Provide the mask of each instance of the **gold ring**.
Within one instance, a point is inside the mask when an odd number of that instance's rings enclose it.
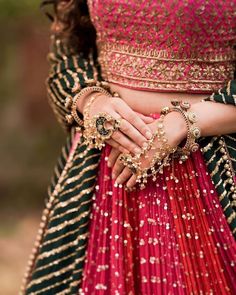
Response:
[[[94,122],[97,133],[100,138],[104,140],[109,139],[115,131],[119,129],[121,121],[119,120],[121,119],[114,119],[113,117],[106,113],[99,113],[98,115],[94,117]],[[110,128],[106,128],[105,125],[106,123],[110,123],[111,125],[111,127]]]

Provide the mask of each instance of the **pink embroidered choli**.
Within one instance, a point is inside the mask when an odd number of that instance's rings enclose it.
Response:
[[[159,1],[147,0],[143,1],[135,0],[88,0],[90,15],[97,32],[97,43],[103,78],[110,82],[116,83],[123,86],[143,90],[174,92],[191,92],[210,93],[214,90],[221,88],[227,81],[232,79],[235,68],[235,63],[236,56],[234,47],[236,43],[236,1],[228,0],[220,1],[211,0],[207,1],[203,0],[169,0]]]

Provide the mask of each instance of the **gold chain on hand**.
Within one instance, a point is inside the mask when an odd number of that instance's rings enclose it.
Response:
[[[156,181],[156,173],[163,173],[163,168],[169,165],[171,159],[171,155],[176,151],[176,148],[172,148],[168,143],[168,141],[165,136],[164,125],[163,123],[165,115],[162,114],[159,119],[157,125],[157,129],[150,140],[148,141],[147,146],[142,149],[140,153],[134,156],[130,154],[122,154],[120,158],[124,165],[130,168],[132,172],[137,176],[136,182],[139,184],[141,189],[145,187],[148,177],[152,176],[153,181]],[[155,150],[155,153],[148,167],[142,167],[142,158],[148,158],[147,153],[151,150]],[[154,146],[154,142],[157,138],[159,146],[158,147]]]
[[[175,100],[171,102],[173,106],[172,108],[168,107],[164,107],[161,112],[161,115],[158,121],[157,129],[152,138],[148,141],[148,145],[140,151],[142,152],[137,155],[133,156],[130,154],[122,154],[120,158],[124,165],[128,167],[137,177],[136,182],[139,183],[141,189],[145,187],[148,177],[152,176],[153,181],[155,181],[157,173],[163,173],[163,168],[170,165],[170,161],[175,158],[179,158],[181,163],[186,160],[191,153],[198,150],[199,146],[195,141],[200,137],[201,133],[200,127],[196,126],[197,118],[195,113],[189,111],[191,106],[188,102],[184,102]],[[168,140],[165,136],[164,126],[163,122],[166,115],[173,111],[179,112],[183,117],[185,121],[187,128],[187,134],[186,141],[183,147],[177,146],[173,148],[168,144]],[[147,153],[152,149],[156,150],[156,151],[150,163],[149,167],[145,168],[142,167],[142,157],[147,158]],[[154,147],[154,139],[158,139],[159,147]]]
[[[83,136],[85,140],[85,143],[91,148],[97,148],[101,150],[105,145],[105,141],[111,138],[112,134],[117,130],[119,129],[121,123],[121,119],[116,119],[114,118],[110,115],[105,112],[101,112],[91,118],[90,119],[90,114],[89,114],[92,103],[94,102],[96,98],[97,98],[104,93],[98,93],[90,97],[84,109],[84,129]]]

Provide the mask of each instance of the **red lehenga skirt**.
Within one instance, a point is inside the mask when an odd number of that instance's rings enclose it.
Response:
[[[109,155],[110,147],[106,146],[103,151],[99,168],[99,172],[91,217],[90,234],[81,288],[79,294],[129,295],[182,294],[236,294],[236,277],[235,273],[236,255],[236,243],[229,228],[210,177],[207,172],[203,157],[200,151],[193,154],[185,163],[179,164],[177,160],[172,168],[166,168],[163,175],[159,174],[155,183],[150,179],[145,189],[128,192],[121,187],[115,187],[114,182],[111,178],[111,170],[107,165],[106,157]]]

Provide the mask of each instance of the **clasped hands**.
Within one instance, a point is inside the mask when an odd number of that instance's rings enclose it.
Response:
[[[89,116],[91,117],[95,116],[99,113],[106,113],[113,117],[114,119],[121,120],[120,128],[112,134],[111,138],[105,141],[112,147],[108,158],[107,159],[108,166],[112,168],[112,177],[117,185],[124,185],[130,189],[134,187],[136,183],[136,175],[132,173],[130,169],[124,166],[120,159],[121,153],[135,155],[140,153],[143,147],[147,146],[147,142],[151,139],[157,128],[158,119],[141,114],[134,111],[128,106],[128,104],[119,97],[108,97],[105,95],[101,95],[91,104],[89,111]],[[173,112],[165,116],[164,122],[165,128],[165,135],[170,146],[174,148],[185,138],[187,132],[185,123],[181,115]],[[147,168],[150,164],[154,155],[153,149],[148,152],[146,156],[141,158],[141,162],[143,167]],[[154,141],[154,145],[158,146],[158,140]]]

